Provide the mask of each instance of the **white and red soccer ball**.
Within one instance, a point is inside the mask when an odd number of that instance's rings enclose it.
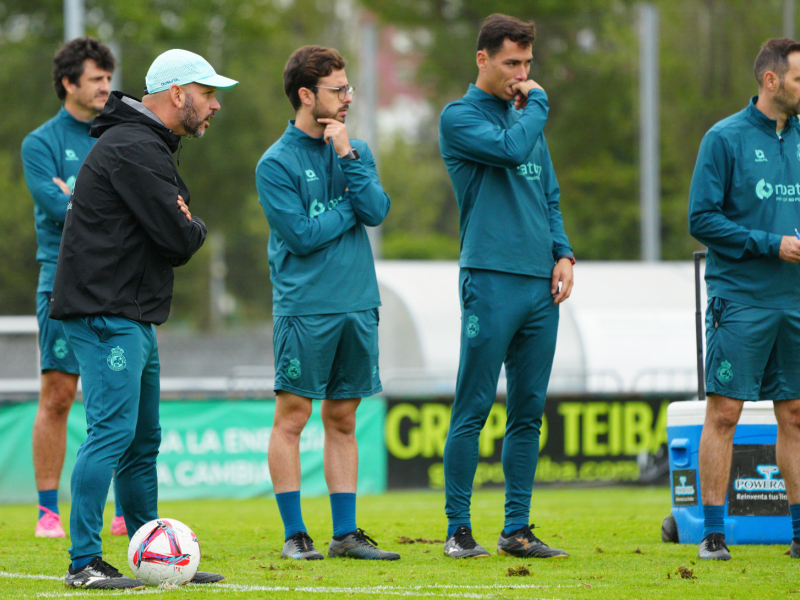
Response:
[[[128,551],[128,562],[134,577],[143,580],[147,585],[168,587],[184,585],[193,578],[198,568],[201,556],[200,547],[196,536],[188,526],[174,519],[157,519],[147,523],[140,528],[131,539]]]

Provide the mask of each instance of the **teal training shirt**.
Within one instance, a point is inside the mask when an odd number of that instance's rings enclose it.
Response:
[[[560,191],[543,131],[549,110],[547,96],[543,90],[531,90],[524,110],[515,110],[512,103],[497,98],[471,84],[463,98],[446,106],[442,113],[439,126],[440,150],[452,182],[460,212],[461,255],[459,265],[463,268],[474,268],[550,278],[556,259],[565,256],[572,257],[572,250],[565,232],[559,204]]]
[[[376,226],[382,222],[389,210],[390,200],[380,184],[373,157],[366,143],[351,139],[351,144],[361,157],[352,161],[340,159],[331,144],[326,144],[322,138],[313,138],[294,126],[291,120],[282,137],[266,151],[256,167],[256,188],[271,229],[269,243],[269,261],[273,293],[273,315],[280,316],[335,314],[368,310],[381,305],[371,248],[365,225]]]
[[[787,263],[778,258],[782,236],[795,236],[795,228],[800,228],[800,128],[796,117],[789,118],[781,135],[776,134],[776,123],[755,107],[755,96],[748,107],[716,124],[705,135],[700,147],[690,190],[689,211],[689,228],[692,235],[708,247],[705,277],[709,296],[727,299],[751,306],[780,309],[800,307],[800,265]]]
[[[41,266],[37,292],[52,292],[57,260],[66,212],[70,196],[64,193],[52,179],[57,176],[72,189],[79,170],[89,152],[97,140],[89,136],[90,122],[83,122],[76,119],[63,106],[56,115],[24,138],[21,150],[25,181],[34,201],[35,226],[38,246],[36,258]]]

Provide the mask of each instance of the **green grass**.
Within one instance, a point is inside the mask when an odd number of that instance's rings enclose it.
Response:
[[[457,561],[443,556],[441,543],[399,544],[399,537],[442,539],[446,530],[442,494],[430,492],[397,493],[358,498],[359,525],[380,542],[380,547],[401,553],[403,559],[389,564],[336,559],[304,563],[279,559],[284,534],[274,500],[163,502],[160,515],[176,518],[193,526],[205,553],[200,568],[225,574],[228,582],[220,586],[189,586],[173,591],[147,590],[167,597],[206,598],[230,597],[253,598],[388,598],[407,597],[452,598],[640,599],[731,598],[754,600],[765,598],[800,598],[800,561],[789,559],[783,546],[732,546],[733,560],[726,563],[698,561],[694,545],[663,544],[660,540],[660,522],[669,512],[670,496],[667,488],[600,488],[534,490],[532,518],[542,539],[571,553],[568,559],[526,560],[495,555],[487,559]],[[0,598],[57,598],[117,595],[113,592],[65,590],[63,580],[10,577],[14,574],[63,578],[68,562],[68,540],[42,540],[33,537],[35,511],[32,506],[0,506]],[[473,502],[473,525],[476,539],[493,552],[502,521],[503,497],[501,491],[476,492]],[[332,527],[327,497],[303,500],[304,519],[318,548],[325,552]],[[127,574],[127,540],[104,534],[104,558]],[[511,577],[507,572],[523,565],[531,575]],[[680,568],[692,571],[692,578],[681,578]]]

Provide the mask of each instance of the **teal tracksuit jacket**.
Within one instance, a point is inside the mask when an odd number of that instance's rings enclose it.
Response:
[[[41,266],[37,292],[52,292],[56,266],[69,197],[52,180],[53,176],[60,178],[72,188],[80,168],[89,152],[97,140],[90,137],[89,132],[92,123],[78,121],[62,107],[56,115],[24,138],[21,151],[25,180],[34,201],[35,226],[38,246],[36,258]]]
[[[556,258],[573,256],[565,231],[559,204],[560,191],[543,131],[549,108],[546,92],[536,89],[531,91],[525,108],[520,111],[514,109],[513,104],[492,96],[471,84],[465,97],[446,106],[440,118],[439,135],[440,150],[453,184],[460,211],[461,252],[459,266],[540,277],[550,278]],[[536,139],[532,151],[529,140]]]
[[[322,138],[313,138],[294,126],[291,120],[282,137],[265,152],[256,167],[256,184],[260,201],[270,225],[269,260],[273,293],[273,315],[278,316],[293,316],[335,314],[368,310],[381,305],[371,248],[365,225],[375,226],[381,223],[389,211],[390,200],[380,184],[373,157],[366,143],[351,139],[351,144],[361,157],[354,160],[340,160],[331,144],[326,144]]]
[[[719,122],[710,129],[701,143],[690,190],[689,227],[693,236],[708,247],[705,279],[709,297],[717,297],[756,307],[781,309],[800,307],[800,265],[787,263],[778,258],[782,236],[795,236],[795,228],[800,228],[800,128],[797,117],[790,118],[780,136],[776,132],[776,123],[755,107],[756,96],[745,109]]]

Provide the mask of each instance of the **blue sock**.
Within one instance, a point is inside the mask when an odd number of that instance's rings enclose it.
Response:
[[[87,565],[97,557],[91,556],[80,559],[72,561],[72,568],[73,572],[77,571],[81,569]]]
[[[800,540],[800,504],[793,504],[789,506],[792,524],[793,536],[794,539]]]
[[[502,533],[506,536],[510,535],[509,534],[522,528],[528,526],[528,523],[521,523],[523,524],[515,523],[510,524],[506,524]]]
[[[115,510],[114,514],[116,518],[117,517],[123,516],[123,511],[121,506],[120,503],[118,495],[115,494]]]
[[[463,520],[465,519],[458,519],[459,522],[449,521],[447,532],[447,539],[454,534],[458,528],[462,526],[466,526],[471,529],[471,520],[469,519]]]
[[[55,490],[38,491],[39,505],[59,515],[58,503],[58,489],[53,489]],[[39,509],[39,519],[43,516],[44,512],[43,510]]]
[[[724,535],[724,506],[719,506],[703,505],[704,521],[703,539],[712,533],[719,533]]]
[[[350,533],[357,529],[356,522],[356,493],[335,493],[330,495],[330,500],[333,524],[333,537],[340,537]]]
[[[296,533],[301,532],[307,532],[302,517],[300,498],[300,490],[290,492],[280,493],[275,495],[281,517],[284,524],[285,532],[285,539],[287,539]]]

